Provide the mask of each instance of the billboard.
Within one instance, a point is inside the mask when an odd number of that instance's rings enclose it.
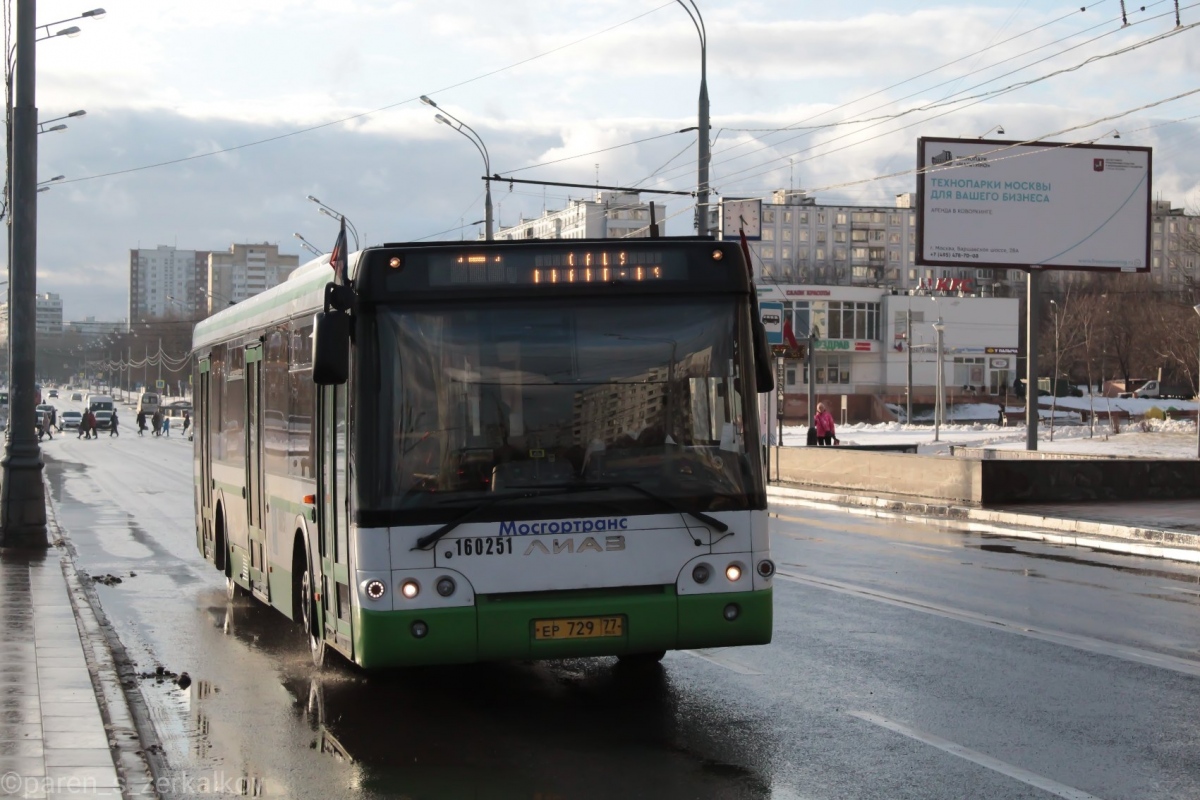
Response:
[[[1151,148],[923,137],[918,140],[918,175],[917,262],[924,265],[999,268],[1039,266],[1044,268],[1134,272],[1150,270]]]

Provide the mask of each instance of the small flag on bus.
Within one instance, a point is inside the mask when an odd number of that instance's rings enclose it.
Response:
[[[335,274],[335,283],[345,283],[347,276],[347,248],[346,225],[344,216],[341,220],[340,230],[330,255],[329,263]]]

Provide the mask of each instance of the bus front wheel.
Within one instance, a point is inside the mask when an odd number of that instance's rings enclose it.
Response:
[[[325,657],[325,640],[318,635],[316,619],[317,615],[316,599],[314,594],[311,573],[306,564],[301,579],[300,592],[302,623],[309,642],[310,651],[314,665],[318,667],[322,667]]]

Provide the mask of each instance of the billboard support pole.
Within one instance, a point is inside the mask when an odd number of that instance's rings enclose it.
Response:
[[[1025,389],[1026,411],[1026,451],[1037,451],[1038,417],[1038,392],[1037,373],[1038,337],[1037,318],[1038,286],[1040,273],[1037,267],[1030,266],[1027,271],[1027,317],[1026,322],[1027,328],[1026,385]]]

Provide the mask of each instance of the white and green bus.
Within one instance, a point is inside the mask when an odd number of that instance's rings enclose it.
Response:
[[[196,545],[226,579],[231,594],[246,592],[303,625],[318,663],[330,647],[363,668],[612,655],[631,661],[657,661],[666,650],[767,643],[772,635],[772,576],[756,400],[771,384],[772,372],[743,253],[736,244],[687,237],[639,240],[394,244],[370,247],[350,256],[346,278],[334,281],[327,256],[299,268],[285,283],[200,322],[194,333]]]

